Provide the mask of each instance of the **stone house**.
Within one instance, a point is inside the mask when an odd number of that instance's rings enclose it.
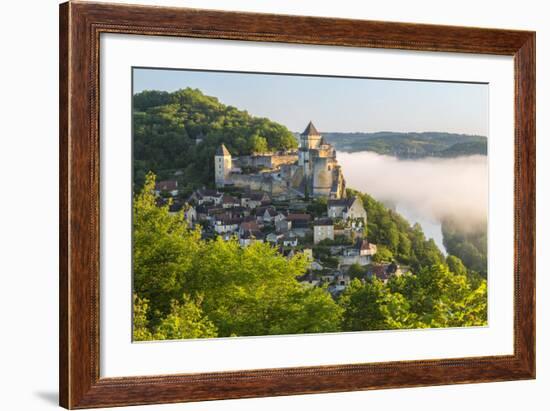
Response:
[[[165,194],[169,194],[172,196],[176,196],[178,193],[178,184],[177,180],[163,180],[165,181],[160,181],[155,184],[155,193],[156,195]]]
[[[242,220],[238,219],[228,218],[227,216],[223,216],[215,219],[214,224],[214,231],[219,234],[228,233],[233,233],[237,231]]]
[[[313,230],[314,244],[317,244],[322,241],[326,239],[334,240],[334,225],[333,220],[329,218],[319,219],[313,222]]]
[[[261,242],[263,243],[265,238],[262,232],[258,230],[249,230],[245,232],[239,237],[239,242],[242,247],[246,247],[255,242]]]
[[[342,199],[328,200],[327,205],[327,214],[329,218],[340,218],[344,220],[355,220],[362,219],[365,225],[367,221],[367,214],[364,208],[362,201],[359,197],[355,196],[348,198]]]
[[[232,208],[241,206],[241,204],[240,199],[239,199],[225,193],[222,197],[221,203],[223,208]]]
[[[216,190],[207,189],[203,188],[195,191],[190,197],[189,201],[195,202],[196,204],[201,205],[206,204],[221,205],[223,196],[224,195]]]
[[[296,247],[298,244],[298,236],[293,232],[291,231],[284,234],[282,240],[284,248],[285,247]]]

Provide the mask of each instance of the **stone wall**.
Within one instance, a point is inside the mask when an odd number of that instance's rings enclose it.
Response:
[[[263,191],[270,194],[272,196],[278,196],[287,192],[287,185],[286,181],[273,179],[269,176],[255,174],[253,175],[231,174],[231,181],[234,186],[244,189],[248,189],[256,191]]]
[[[292,164],[298,161],[298,157],[297,153],[285,153],[283,154],[262,154],[238,157],[235,161],[242,167],[262,167],[272,169],[277,168],[284,164]]]
[[[328,197],[330,193],[331,188],[333,184],[333,172],[329,169],[331,166],[331,161],[329,158],[325,158],[321,157],[315,159],[313,170],[313,196],[323,196]]]

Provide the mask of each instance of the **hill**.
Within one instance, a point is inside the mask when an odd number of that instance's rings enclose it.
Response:
[[[180,187],[191,189],[213,183],[213,159],[216,148],[223,142],[233,155],[249,154],[255,151],[268,151],[287,150],[297,147],[297,141],[291,132],[284,126],[265,118],[252,117],[248,112],[221,103],[217,98],[205,95],[198,89],[185,88],[171,93],[160,91],[145,91],[135,94],[133,98],[133,145],[134,183],[136,187],[142,187],[147,172],[152,171],[161,179],[174,178],[174,171],[181,170],[178,177]]]
[[[466,155],[487,155],[487,139],[483,136],[436,132],[411,133],[385,132],[371,133],[354,133],[326,132],[322,133],[328,142],[334,145],[337,150],[347,152],[372,151],[379,154],[390,155],[401,158],[446,157],[456,157]]]

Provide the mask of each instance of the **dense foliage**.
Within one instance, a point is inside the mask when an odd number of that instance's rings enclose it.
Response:
[[[486,281],[472,283],[459,259],[446,261],[432,241],[426,239],[419,226],[410,227],[404,219],[367,195],[361,195],[369,215],[368,231],[372,242],[379,242],[386,258],[396,258],[399,262],[411,264],[415,274],[391,278],[386,284],[376,279],[355,279],[338,299],[334,300],[324,287],[310,287],[297,282],[296,277],[305,273],[308,262],[300,252],[288,260],[267,243],[255,243],[243,249],[236,240],[201,240],[200,231],[189,229],[182,212],[170,214],[167,205],[158,207],[153,191],[155,179],[150,173],[142,190],[134,199],[134,326],[133,335],[135,340],[149,340],[308,333],[386,329],[486,325]],[[355,267],[357,277],[362,277],[361,267]]]
[[[387,261],[394,259],[403,264],[409,265],[414,272],[418,272],[421,268],[436,265],[445,264],[445,258],[433,240],[426,238],[420,225],[415,223],[412,227],[409,222],[399,214],[389,209],[369,195],[360,193],[352,190],[348,190],[348,195],[357,195],[361,197],[368,216],[367,223],[367,233],[369,241],[378,245],[376,260]]]
[[[417,275],[393,276],[386,284],[374,277],[364,282],[354,279],[340,298],[340,304],[344,310],[342,330],[347,331],[453,327],[487,325],[487,291],[485,282],[474,288],[465,275],[452,274],[444,264],[423,268]]]
[[[305,288],[295,278],[304,273],[308,263],[301,253],[290,259],[284,257],[268,244],[255,243],[246,248],[240,247],[238,241],[201,240],[199,230],[189,230],[182,212],[171,216],[167,206],[157,207],[153,192],[154,178],[149,176],[141,193],[134,200],[134,340],[161,339],[307,333],[337,331],[340,327],[342,310],[323,288]]]
[[[437,132],[411,133],[387,132],[365,133],[357,132],[353,133],[325,132],[323,134],[327,141],[335,146],[338,151],[356,152],[363,151],[372,151],[379,154],[392,155],[401,158],[446,157],[454,157],[477,154],[482,155],[487,155],[487,138],[482,136]]]
[[[470,225],[465,225],[451,218],[447,218],[442,221],[443,242],[448,252],[453,255],[459,258],[467,269],[478,274],[486,279],[487,273],[487,226],[486,221],[475,226]]]
[[[190,189],[202,185],[208,185],[213,179],[213,157],[218,146],[223,142],[233,155],[240,155],[275,150],[285,150],[297,147],[297,141],[293,134],[284,126],[264,118],[258,118],[236,108],[222,104],[217,98],[204,95],[199,89],[186,88],[171,93],[159,91],[144,91],[133,96],[133,104],[134,182],[136,187],[141,187],[149,170],[156,173],[160,179],[173,178],[175,170],[183,170],[178,177],[181,187]]]

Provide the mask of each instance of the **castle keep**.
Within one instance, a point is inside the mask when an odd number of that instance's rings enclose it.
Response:
[[[215,171],[215,182],[217,187],[232,186],[254,190],[261,190],[281,199],[302,198],[312,197],[316,198],[339,199],[345,197],[345,182],[341,168],[336,160],[336,151],[332,145],[328,144],[316,129],[310,121],[300,138],[298,151],[256,154],[248,156],[232,157],[228,149],[222,144],[216,152],[214,161]]]

